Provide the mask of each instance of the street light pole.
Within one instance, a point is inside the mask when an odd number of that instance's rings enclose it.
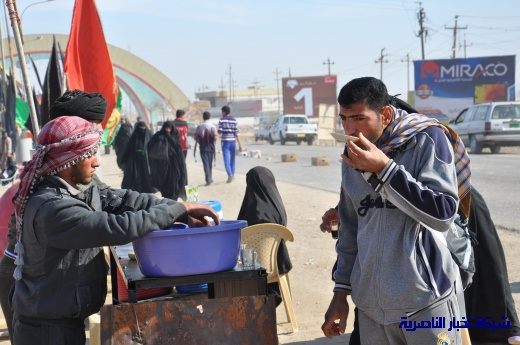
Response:
[[[32,91],[28,75],[25,58],[24,49],[22,43],[19,26],[19,20],[15,5],[15,0],[6,0],[6,5],[10,16],[13,33],[18,52],[18,56],[20,60],[21,69],[24,82],[27,99],[29,105],[32,124],[34,133],[33,137],[35,141],[40,131],[33,97],[32,96]]]
[[[23,21],[23,16],[26,10],[31,7],[35,5],[44,3],[54,1],[56,0],[43,0],[45,1],[40,1],[32,3],[25,7],[22,11],[20,16],[20,20]]]

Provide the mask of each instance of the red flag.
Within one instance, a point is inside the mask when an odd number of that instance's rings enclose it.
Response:
[[[94,0],[76,0],[74,8],[71,29],[65,55],[64,67],[67,78],[68,87],[70,90],[79,89],[88,92],[98,92],[107,100],[107,107],[104,119],[102,123],[103,129],[111,114],[117,100],[117,85],[115,75],[101,24]]]

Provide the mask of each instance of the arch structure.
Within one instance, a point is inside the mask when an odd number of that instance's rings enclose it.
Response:
[[[177,109],[187,109],[190,104],[188,97],[165,75],[147,62],[128,51],[109,44],[109,51],[120,89],[136,109],[137,115],[146,121],[154,124]],[[36,64],[40,66],[39,59],[46,65],[50,57],[54,36],[59,44],[64,55],[69,35],[57,34],[32,34],[24,36],[24,49],[27,64],[32,64],[27,56],[31,57]],[[15,65],[19,65],[15,49],[14,53]],[[10,68],[10,61],[6,55],[6,68]],[[39,69],[41,78],[44,78],[44,70]],[[8,42],[4,38],[4,47],[8,47]]]

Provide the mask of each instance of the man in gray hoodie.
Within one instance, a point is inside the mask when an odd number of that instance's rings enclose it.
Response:
[[[348,141],[342,160],[342,196],[338,209],[340,220],[339,239],[337,244],[338,262],[334,275],[335,285],[333,298],[327,311],[322,329],[327,338],[342,334],[345,330],[348,313],[347,295],[351,295],[359,311],[359,324],[362,344],[461,344],[460,332],[454,325],[467,325],[459,310],[459,295],[462,291],[458,269],[446,245],[445,233],[453,226],[462,199],[466,200],[470,185],[462,177],[469,179],[469,161],[458,136],[435,121],[419,114],[410,114],[391,105],[392,100],[384,84],[378,79],[368,77],[351,80],[339,93],[340,114],[345,134],[359,138]]]

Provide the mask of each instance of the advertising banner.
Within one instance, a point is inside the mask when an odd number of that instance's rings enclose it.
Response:
[[[462,110],[475,103],[515,100],[515,55],[499,56],[456,59],[422,60],[414,61],[415,87],[415,106],[420,112],[428,114],[447,114],[450,118],[454,118]]]
[[[285,114],[303,114],[311,117],[315,117],[319,116],[319,110],[320,104],[325,105],[331,105],[335,107],[337,102],[336,97],[336,91],[337,77],[334,75],[327,75],[325,76],[301,77],[294,77],[282,78],[283,92],[283,108]]]

